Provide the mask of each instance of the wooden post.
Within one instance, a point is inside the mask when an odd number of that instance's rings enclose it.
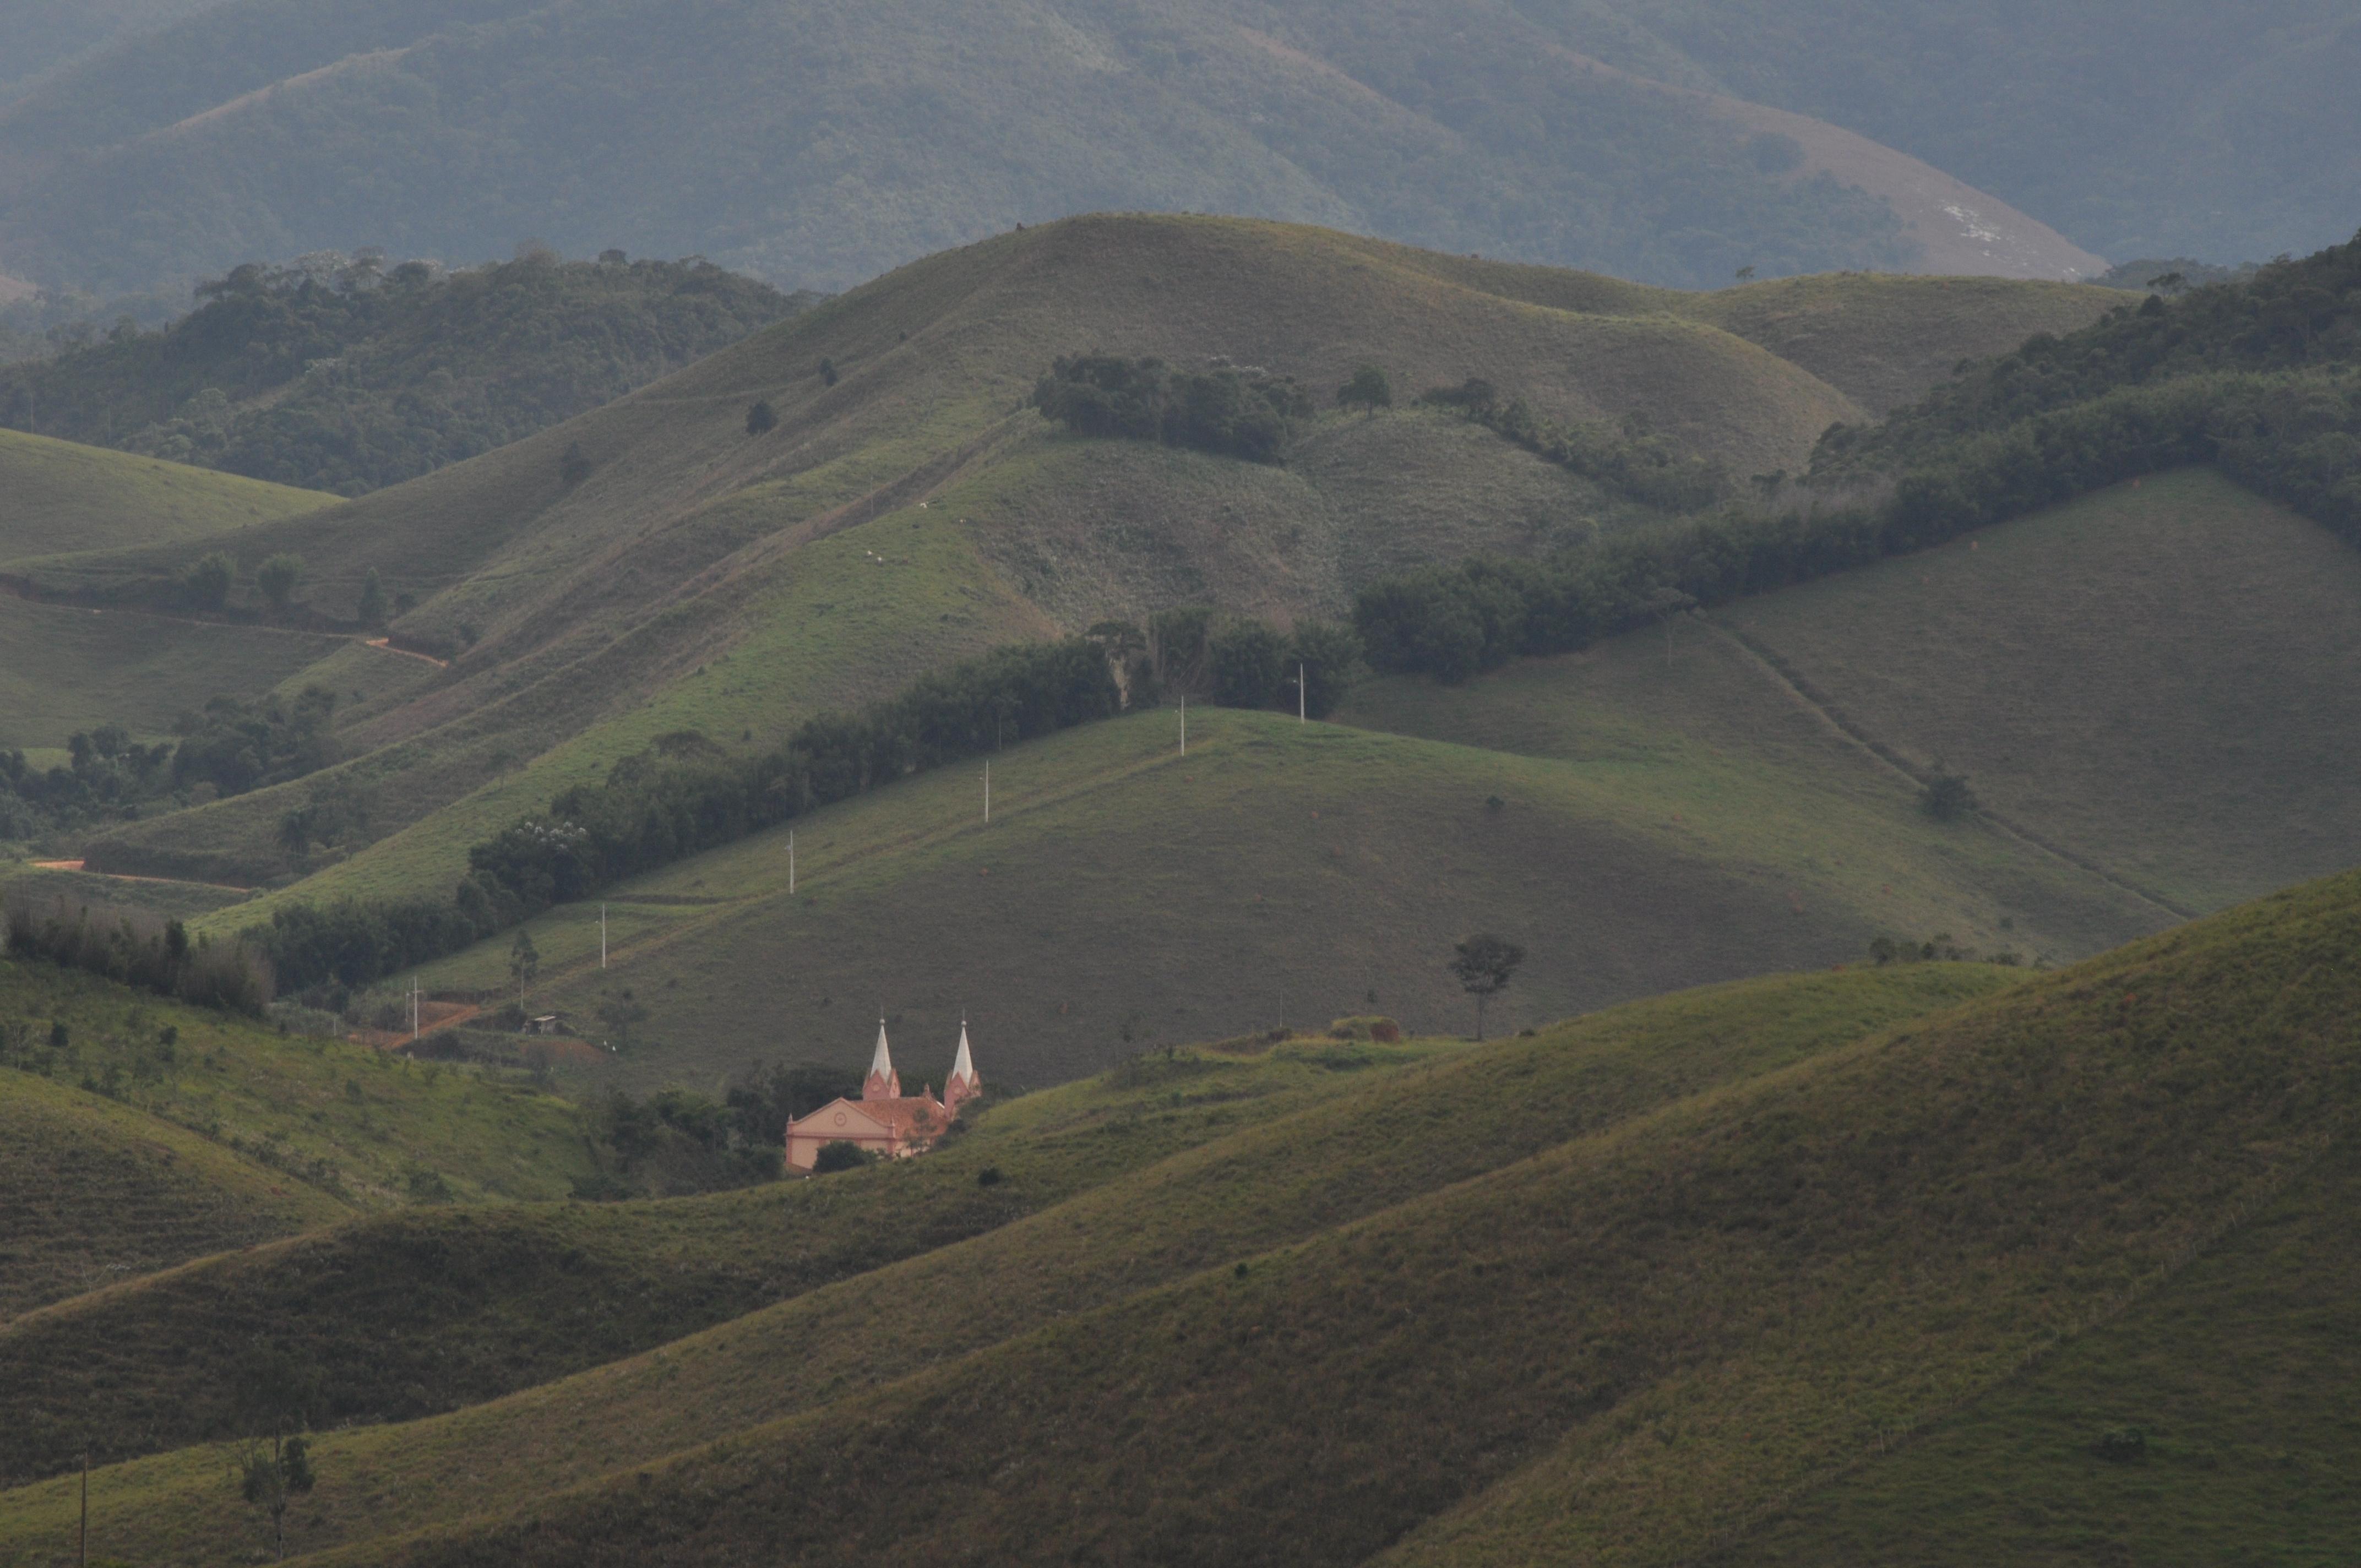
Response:
[[[86,1450],[82,1456],[81,1479],[80,1516],[77,1561],[81,1568],[87,1568],[88,1502],[89,1480],[89,1455]]]
[[[1186,757],[1186,698],[1184,691],[1180,696],[1180,755]]]

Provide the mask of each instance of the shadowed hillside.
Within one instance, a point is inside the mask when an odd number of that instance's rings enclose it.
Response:
[[[309,1544],[374,1536],[474,1512],[521,1486],[545,1487],[645,1462],[675,1448],[828,1401],[1027,1332],[1047,1312],[1071,1312],[1364,1215],[1525,1157],[1567,1115],[1600,1130],[1642,1115],[1680,1094],[1766,1072],[1874,1028],[2006,986],[2000,971],[1936,965],[1904,972],[1784,978],[1643,1003],[1482,1051],[1427,1047],[1400,1072],[1400,1048],[1314,1040],[1268,1047],[1261,1040],[1145,1056],[1096,1080],[994,1107],[952,1153],[821,1185],[837,1205],[906,1204],[890,1194],[944,1190],[988,1157],[1022,1196],[1039,1186],[1029,1139],[1054,1160],[1111,1139],[1155,1150],[1156,1161],[985,1234],[829,1287],[645,1355],[436,1420],[322,1439],[326,1464],[390,1484],[324,1488]],[[157,1551],[228,1532],[234,1506],[211,1482],[216,1450],[195,1450],[123,1466],[101,1486],[110,1539]],[[40,1530],[59,1493],[30,1487],[0,1499],[0,1540]],[[1422,1109],[1437,1094],[1464,1095],[1472,1113],[1437,1127]],[[1201,1146],[1172,1153],[1176,1130],[1211,1130],[1227,1119],[1233,1125]],[[1129,1103],[1146,1114],[1071,1120],[1072,1108]],[[1293,1092],[1257,1102],[1255,1086],[1274,1080]],[[575,1433],[552,1443],[527,1433]]]
[[[966,1242],[841,1282],[626,1363],[427,1422],[323,1437],[308,1540],[340,1563],[856,1561],[888,1547],[866,1521],[901,1475],[932,1481],[895,1502],[892,1552],[922,1562],[1075,1553],[1113,1561],[1496,1562],[1823,1560],[1910,1540],[1897,1500],[1932,1519],[1972,1502],[1982,1475],[1936,1464],[1984,1421],[2048,1399],[2088,1444],[2146,1417],[2149,1465],[2180,1464],[2176,1429],[2203,1431],[2215,1478],[2169,1497],[2097,1482],[2055,1492],[2001,1549],[2244,1529],[2313,1561],[2355,1528],[2349,1497],[2286,1478],[2290,1454],[2325,1475],[2351,1466],[2353,1434],[2327,1403],[2288,1393],[2268,1443],[2241,1380],[2207,1371],[2134,1396],[2092,1381],[2140,1354],[2167,1356],[2250,1255],[2283,1258],[2289,1275],[2207,1332],[2235,1360],[2293,1353],[2333,1373],[2327,1274],[2289,1245],[2307,1233],[2337,1255],[2357,1061],[2347,1025],[2359,888],[2349,875],[2237,909],[2047,977],[1938,966],[1774,981],[1657,1000],[1385,1076]],[[239,1551],[219,1450],[188,1450],[93,1476],[106,1537],[132,1552]],[[71,1520],[71,1487],[53,1482],[0,1496],[0,1537],[36,1547]],[[1196,1054],[1126,1069],[1185,1091]],[[909,1183],[926,1163],[831,1181]]]

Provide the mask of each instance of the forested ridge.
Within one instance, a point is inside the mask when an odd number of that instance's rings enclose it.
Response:
[[[596,262],[569,262],[531,247],[512,262],[450,272],[419,260],[388,266],[377,255],[311,257],[286,268],[247,264],[198,287],[199,308],[158,331],[125,323],[55,356],[0,368],[0,424],[350,496],[395,483],[497,447],[608,401],[796,311],[807,301],[701,261],[628,261],[617,251]]]
[[[1908,553],[2113,483],[2177,466],[2209,463],[2361,545],[2361,237],[2311,257],[2264,266],[2251,279],[2119,307],[2092,326],[2063,336],[2038,334],[2015,352],[1961,368],[1959,377],[1880,425],[1832,427],[1800,482],[1766,475],[1758,496],[1541,560],[1481,557],[1373,583],[1357,597],[1355,620],[1374,668],[1460,679],[1519,655],[1564,652],[1660,619]]]

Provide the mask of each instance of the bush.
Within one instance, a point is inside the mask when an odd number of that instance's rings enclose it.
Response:
[[[2147,1444],[2144,1431],[2135,1425],[2110,1430],[2100,1436],[2092,1447],[2097,1456],[2114,1463],[2125,1464],[2143,1462],[2147,1455]]]
[[[818,1151],[812,1169],[814,1174],[827,1174],[877,1163],[879,1157],[873,1151],[866,1150],[850,1141],[839,1140],[826,1144]]]
[[[766,400],[759,400],[748,409],[745,421],[745,432],[750,436],[760,435],[774,428],[778,422],[775,411]]]
[[[1158,359],[1092,355],[1059,358],[1037,384],[1031,402],[1044,416],[1060,420],[1079,435],[1148,440],[1260,462],[1278,462],[1300,424],[1311,417],[1311,400],[1290,379],[1223,367],[1202,374],[1175,371]]]
[[[1959,774],[1938,770],[1923,786],[1919,797],[1920,809],[1927,816],[1938,821],[1949,822],[1973,813],[1979,803],[1966,779]]]

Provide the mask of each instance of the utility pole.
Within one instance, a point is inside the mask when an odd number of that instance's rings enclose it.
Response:
[[[81,1568],[87,1568],[87,1562],[89,1454],[86,1450],[82,1456],[80,1513],[77,1562]]]
[[[791,828],[789,838],[790,877],[789,882],[789,892],[792,896],[796,889],[796,857],[795,834]]]
[[[1299,690],[1299,724],[1308,723],[1308,703],[1307,687],[1305,680],[1305,664],[1299,663],[1298,686]]]
[[[419,982],[413,975],[412,991],[412,1033],[413,1044],[419,1038],[420,1029],[420,1011]]]
[[[600,970],[604,971],[608,968],[607,909],[603,901],[600,907]]]
[[[1186,698],[1184,691],[1180,696],[1180,755],[1186,757]]]
[[[987,825],[990,819],[991,795],[990,762],[986,759],[983,768],[983,820]]]

